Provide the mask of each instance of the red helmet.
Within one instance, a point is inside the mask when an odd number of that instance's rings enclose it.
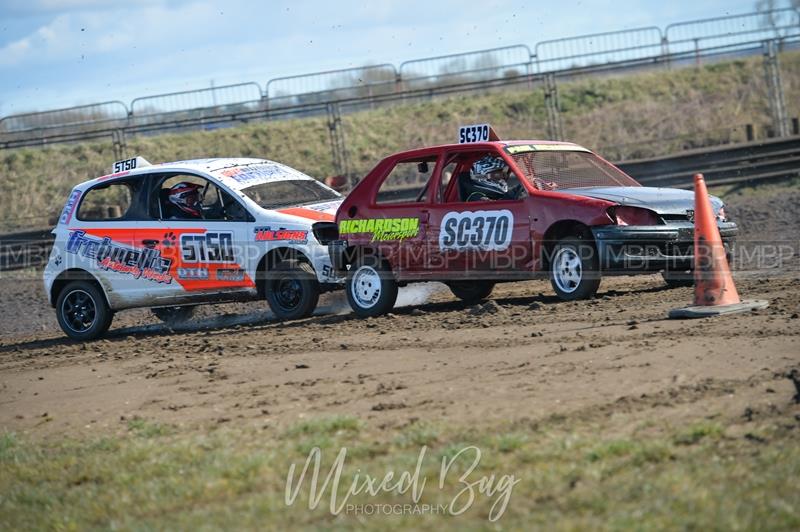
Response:
[[[186,182],[181,182],[174,185],[169,189],[168,198],[169,202],[176,206],[182,211],[196,217],[201,217],[200,194],[200,190],[202,186],[197,184]]]

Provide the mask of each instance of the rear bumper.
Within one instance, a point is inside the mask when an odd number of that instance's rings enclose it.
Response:
[[[629,273],[652,272],[663,270],[672,271],[685,271],[693,268],[694,254],[694,228],[690,223],[679,225],[649,226],[620,226],[614,225],[593,227],[592,231],[596,244],[601,270],[610,273]],[[723,222],[718,225],[727,256],[731,255],[738,229],[734,222]]]

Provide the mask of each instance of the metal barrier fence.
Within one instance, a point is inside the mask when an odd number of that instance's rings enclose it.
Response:
[[[243,83],[196,90],[190,90],[138,98],[131,101],[131,116],[139,116],[177,112],[208,108],[219,108],[222,112],[233,106],[240,106],[256,104],[261,100],[262,94],[259,85],[254,82]]]
[[[531,74],[531,52],[527,45],[516,45],[492,49],[447,55],[403,62],[398,70],[404,89],[414,89],[447,84],[517,76],[521,74]]]
[[[537,73],[567,69],[658,56],[662,54],[663,35],[658,27],[644,27],[624,31],[608,32],[540,42],[535,45],[535,60]]]
[[[382,64],[355,68],[334,70],[316,73],[277,78],[267,81],[265,95],[271,108],[301,104],[383,94],[394,92],[398,74],[394,66],[390,64]]]
[[[668,25],[664,31],[666,53],[678,53],[710,48],[727,47],[733,52],[737,46],[759,41],[794,37],[800,35],[800,12],[792,8],[785,8],[762,13],[754,13],[739,15],[734,15]]]
[[[101,103],[85,105],[53,110],[13,115],[0,119],[0,132],[14,132],[59,126],[72,126],[101,123],[115,120],[126,119],[128,115],[128,109],[122,101],[110,101]]]
[[[698,59],[702,52],[725,54],[752,50],[761,40],[778,38],[781,42],[800,37],[800,12],[791,8],[714,18],[668,25],[663,32],[657,26],[538,42],[532,55],[527,44],[407,61],[397,69],[391,64],[377,65],[278,78],[268,81],[263,92],[257,83],[252,82],[136,98],[128,108],[121,102],[109,102],[34,113],[17,114],[0,119],[0,142],[11,140],[18,146],[18,133],[28,131],[32,140],[41,140],[107,129],[113,121],[127,120],[127,126],[156,125],[171,129],[178,118],[196,119],[256,111],[262,109],[289,108],[362,98],[371,98],[417,90],[500,80],[545,73],[566,73],[577,68],[593,69],[599,66],[626,62],[669,61],[673,55],[683,62],[691,60],[679,55],[695,53]],[[297,116],[308,116],[298,109]]]

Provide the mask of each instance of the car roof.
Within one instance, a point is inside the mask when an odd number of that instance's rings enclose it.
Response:
[[[287,178],[296,179],[314,179],[288,166],[267,159],[253,158],[204,158],[152,164],[127,171],[107,174],[84,182],[77,186],[82,188],[92,186],[100,182],[125,177],[134,177],[148,175],[153,173],[174,172],[188,172],[208,175],[234,189],[244,188],[241,182],[223,174],[225,170],[237,167],[245,167],[249,165],[272,165],[281,174]]]
[[[501,140],[499,141],[492,141],[469,143],[456,143],[436,145],[419,148],[395,153],[391,157],[401,156],[428,155],[444,150],[450,149],[469,150],[474,149],[478,150],[483,149],[499,148],[501,149],[512,146],[528,145],[535,146],[545,145],[554,146],[562,146],[565,148],[573,148],[577,151],[591,151],[577,144],[569,142],[548,140]]]

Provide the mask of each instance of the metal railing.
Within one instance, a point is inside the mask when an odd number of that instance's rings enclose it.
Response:
[[[399,76],[404,88],[409,89],[468,81],[475,81],[508,77],[531,73],[531,52],[527,45],[514,45],[498,48],[440,56],[403,62],[399,68]]]
[[[622,31],[607,32],[540,42],[535,45],[536,72],[548,72],[600,64],[617,62],[656,56],[662,54],[663,36],[659,27],[645,27]]]
[[[333,70],[316,73],[276,78],[267,81],[264,96],[272,108],[305,103],[328,101],[350,98],[356,96],[367,96],[394,92],[398,77],[397,69],[391,63],[354,68]]]
[[[132,101],[130,107],[132,116],[143,116],[172,113],[200,109],[217,108],[222,111],[231,106],[240,106],[260,102],[262,95],[259,85],[253,81],[244,83],[194,90],[190,90],[137,98]]]
[[[39,112],[35,112],[12,115],[0,119],[0,132],[15,132],[62,126],[74,126],[90,124],[97,124],[115,120],[126,119],[128,115],[128,109],[124,103],[120,101],[105,102]]]
[[[792,38],[800,35],[800,12],[792,8],[771,10],[767,12],[725,16],[694,21],[671,24],[666,27],[664,33],[666,53],[678,53],[716,47],[726,47],[733,51],[740,45],[746,45],[754,41]]]

